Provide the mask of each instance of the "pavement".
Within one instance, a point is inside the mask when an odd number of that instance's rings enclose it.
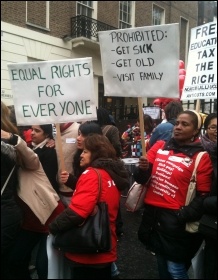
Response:
[[[126,197],[121,197],[121,213],[124,225],[123,224],[124,235],[119,239],[118,246],[118,258],[117,265],[120,272],[119,279],[159,279],[158,273],[157,269],[156,258],[151,252],[146,250],[142,243],[138,239],[137,232],[141,221],[142,215],[142,211],[133,212],[127,211],[124,205]]]

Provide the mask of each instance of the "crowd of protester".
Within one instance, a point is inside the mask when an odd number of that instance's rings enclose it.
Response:
[[[39,279],[48,279],[48,257],[46,253],[46,241],[49,233],[55,235],[73,225],[79,225],[91,214],[96,201],[98,180],[93,168],[98,169],[103,179],[102,193],[99,199],[107,202],[109,210],[112,245],[111,252],[90,255],[66,253],[65,255],[71,270],[71,279],[109,279],[122,278],[116,265],[117,257],[117,242],[121,236],[125,236],[120,208],[120,199],[122,191],[130,187],[129,173],[122,159],[124,157],[138,157],[139,163],[134,170],[134,180],[142,184],[150,180],[144,202],[144,208],[141,222],[138,226],[138,238],[146,249],[153,252],[157,260],[158,270],[160,279],[189,279],[188,271],[193,258],[203,242],[205,242],[204,279],[217,279],[217,239],[209,237],[199,232],[190,233],[185,230],[187,223],[197,221],[205,214],[217,216],[217,113],[211,113],[203,120],[200,114],[193,110],[183,110],[180,101],[171,101],[164,110],[166,120],[156,126],[154,120],[148,115],[143,116],[145,136],[141,137],[139,120],[131,127],[121,133],[105,108],[97,108],[97,120],[79,123],[75,122],[60,124],[61,147],[57,135],[54,140],[53,124],[35,125],[28,127],[17,127],[15,118],[6,105],[1,101],[1,161],[2,165],[1,182],[1,279],[32,279],[29,267],[34,249],[37,245],[35,266]],[[186,195],[197,155],[203,151],[207,151],[202,157],[197,169],[196,184],[196,196],[189,204],[185,205]],[[131,152],[125,155],[125,146],[126,142],[131,142]],[[38,173],[39,189],[36,189],[32,179]],[[43,184],[50,184],[51,198],[43,188]],[[141,141],[145,141],[146,155],[142,154]]]

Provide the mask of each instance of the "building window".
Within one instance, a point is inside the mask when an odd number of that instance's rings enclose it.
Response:
[[[198,25],[202,25],[206,23],[211,22],[215,20],[216,20],[217,14],[217,1],[198,1]]]
[[[153,15],[152,17],[153,25],[159,25],[164,24],[165,20],[164,9],[160,8],[159,6],[153,5]]]
[[[119,20],[119,28],[122,29],[126,28],[130,28],[132,27],[131,23],[132,9],[132,1],[120,1],[119,4],[119,13],[120,11]]]
[[[77,15],[82,15],[92,18],[93,6],[93,1],[77,1]]]
[[[188,32],[189,32],[188,20],[182,17],[181,16],[180,23],[180,55],[181,55],[180,59],[181,59],[185,62],[187,61],[188,49]]]
[[[92,26],[93,10],[94,12],[93,5],[93,1],[77,1],[77,16],[81,16],[81,18],[79,21],[77,28],[77,37],[81,37],[79,36],[85,37],[91,39],[92,31]]]
[[[26,1],[26,23],[29,25],[40,28],[45,29],[49,29],[49,1]]]

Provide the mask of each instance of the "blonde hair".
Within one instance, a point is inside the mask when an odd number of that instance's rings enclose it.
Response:
[[[1,101],[1,129],[7,132],[10,132],[14,134],[19,134],[19,130],[18,129],[12,122],[10,118],[10,113],[11,113],[8,107]]]

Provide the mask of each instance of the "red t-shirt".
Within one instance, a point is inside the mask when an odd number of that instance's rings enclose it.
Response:
[[[153,164],[152,177],[146,195],[145,199],[145,203],[150,204],[154,206],[178,210],[182,205],[184,207],[189,184],[192,174],[194,168],[195,160],[198,154],[196,154],[191,158],[186,155],[182,153],[177,153],[175,154],[173,150],[163,150],[164,142],[163,140],[155,142],[157,143],[148,151],[147,156],[148,161]],[[211,161],[208,153],[205,153],[202,157],[198,166],[196,174],[197,185],[196,186],[197,191],[205,192],[209,192],[210,190],[212,179],[212,174],[213,170]]]
[[[101,173],[102,181],[102,189],[100,197],[100,201],[105,201],[108,205],[108,210],[110,219],[110,223],[112,239],[112,250],[106,253],[92,254],[90,258],[90,254],[76,254],[66,253],[66,257],[73,261],[84,264],[100,264],[112,262],[117,259],[117,245],[116,228],[115,223],[119,206],[120,197],[120,193],[111,177],[106,171],[102,169],[97,169]],[[98,193],[98,178],[97,174],[93,168],[88,168],[83,172],[78,181],[73,195],[69,207],[81,216],[85,218],[89,216],[92,212],[97,201]]]

